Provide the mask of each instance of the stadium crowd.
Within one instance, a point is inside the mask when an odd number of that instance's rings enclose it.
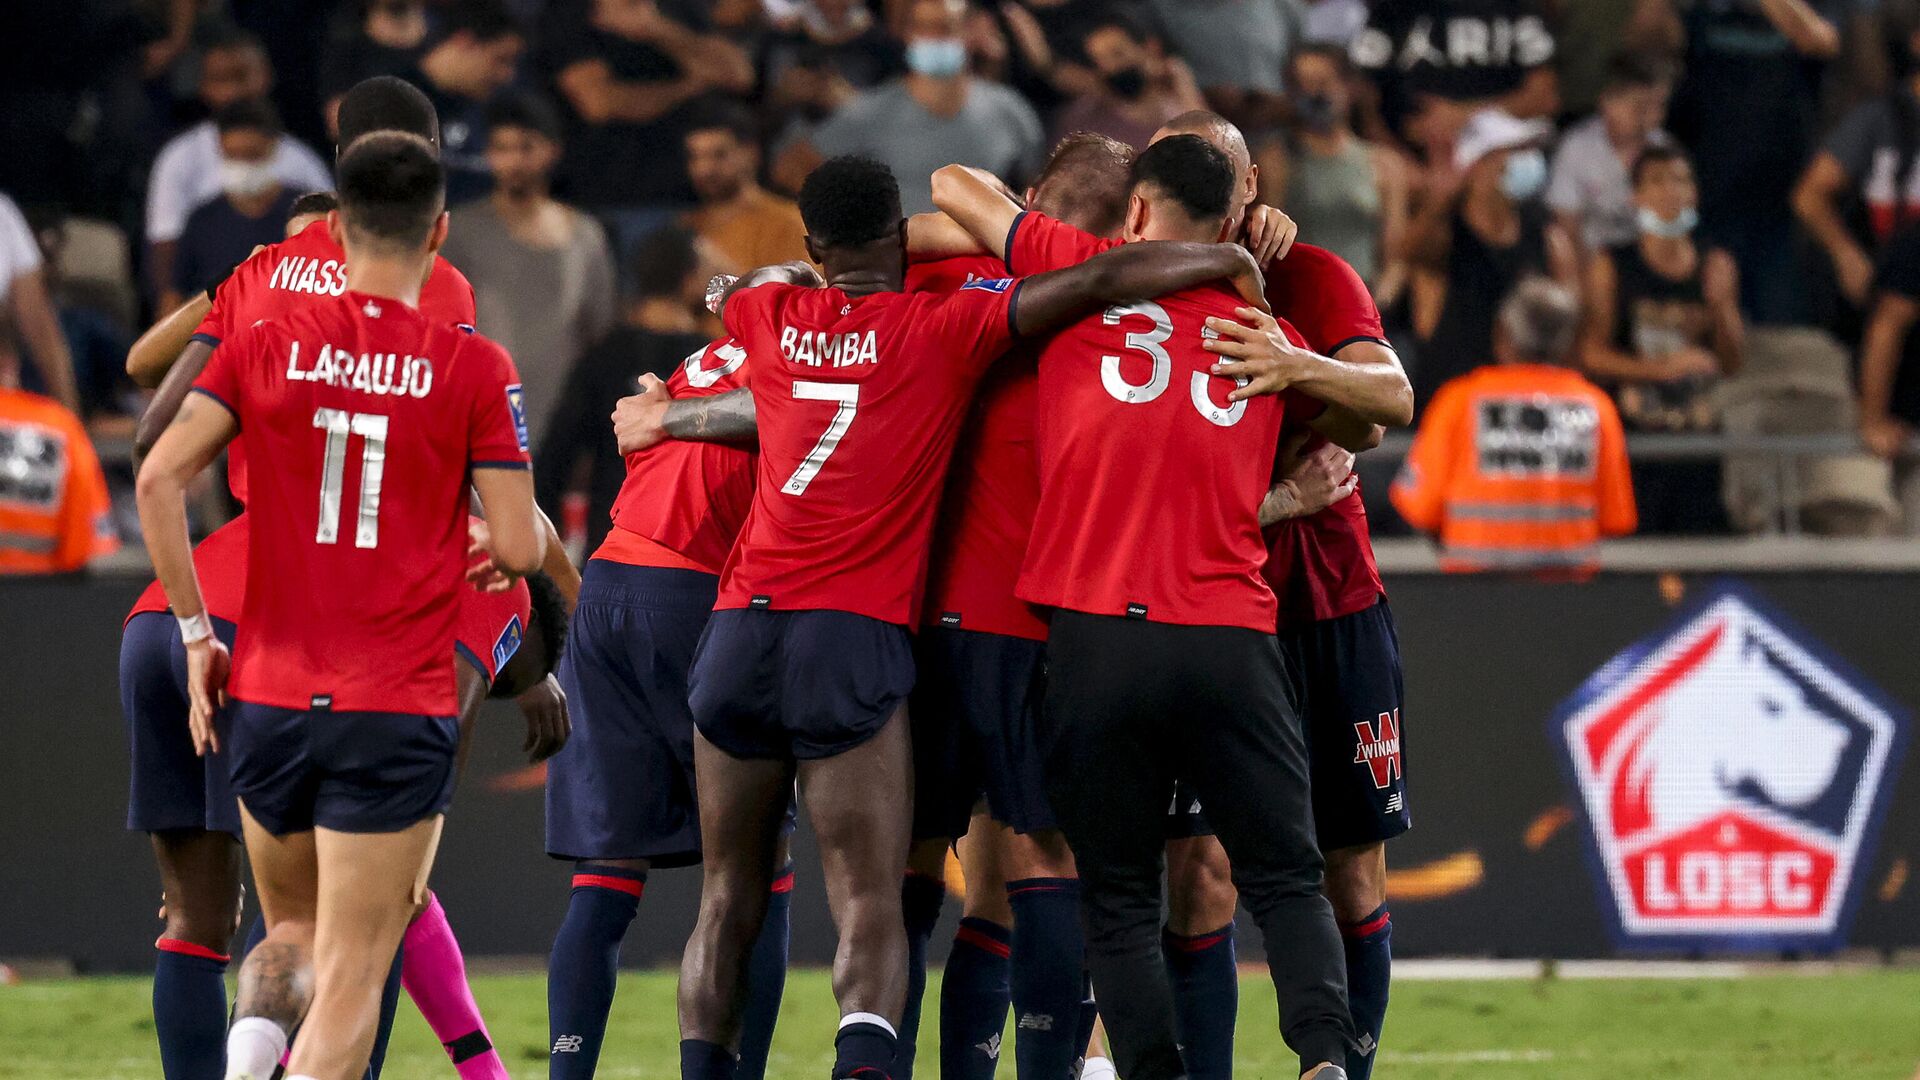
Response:
[[[101,437],[126,436],[145,399],[121,363],[137,331],[278,234],[294,197],[329,186],[323,159],[341,93],[368,75],[402,74],[425,88],[443,116],[456,226],[448,252],[474,281],[480,317],[523,363],[541,469],[538,497],[555,519],[576,491],[570,529],[599,539],[616,478],[610,449],[581,429],[639,369],[662,373],[684,338],[714,328],[698,304],[699,281],[804,254],[791,192],[824,156],[869,153],[900,175],[908,213],[932,207],[925,176],[955,160],[1024,185],[1063,134],[1093,130],[1139,147],[1166,119],[1200,106],[1218,109],[1249,135],[1262,198],[1356,268],[1374,291],[1423,410],[1444,382],[1492,362],[1495,309],[1524,277],[1549,276],[1579,296],[1585,312],[1571,363],[1609,392],[1630,434],[1859,433],[1862,452],[1816,461],[1803,474],[1808,529],[1870,535],[1920,520],[1904,446],[1920,418],[1920,233],[1905,227],[1920,202],[1920,32],[1907,0],[581,0],[372,0],[288,5],[237,0],[10,4],[0,187],[0,381],[51,396]],[[1712,449],[1679,459],[1659,455],[1633,464],[1641,533],[1697,534],[1766,528],[1770,513]],[[108,454],[105,474],[117,508],[93,545],[61,544],[60,568],[136,533],[125,455]],[[1369,484],[1368,505],[1385,534],[1402,528],[1384,483]],[[231,511],[205,499],[205,527]]]

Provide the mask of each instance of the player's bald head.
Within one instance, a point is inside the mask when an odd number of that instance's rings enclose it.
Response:
[[[1238,126],[1219,114],[1208,110],[1193,110],[1177,116],[1164,125],[1152,136],[1151,144],[1173,135],[1195,135],[1226,154],[1234,168],[1236,181],[1251,197],[1253,186],[1249,181],[1254,167],[1246,139]]]
[[[1027,207],[1102,237],[1116,235],[1124,224],[1134,155],[1131,146],[1097,133],[1079,132],[1063,137],[1027,195]]]

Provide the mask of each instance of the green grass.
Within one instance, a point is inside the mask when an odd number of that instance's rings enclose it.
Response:
[[[1383,1080],[1445,1080],[1475,1078],[1759,1080],[1843,1077],[1852,1080],[1910,1080],[1920,1059],[1920,970],[1862,970],[1815,977],[1787,975],[1728,980],[1403,982],[1397,988],[1378,1076]],[[158,1074],[146,982],[134,977],[41,981],[0,988],[0,1078],[28,1080],[150,1080]],[[608,1080],[674,1080],[677,1068],[672,976],[663,972],[625,973],[600,1074]],[[510,1069],[523,1079],[545,1076],[544,981],[537,975],[478,977],[474,987]],[[803,970],[792,977],[769,1076],[819,1079],[828,1073],[833,1012],[824,972]],[[1263,977],[1243,979],[1237,1076],[1281,1080],[1294,1075],[1292,1061],[1274,1030],[1273,988]],[[451,1080],[453,1072],[417,1014],[404,1001],[385,1075],[392,1080]],[[922,1062],[937,1060],[930,1044],[922,1049]],[[1013,1080],[1010,1054],[1000,1074]]]

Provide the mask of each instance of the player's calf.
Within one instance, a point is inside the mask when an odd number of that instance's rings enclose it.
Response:
[[[1185,1060],[1192,1080],[1226,1080],[1231,1076],[1238,1002],[1238,979],[1234,919],[1238,898],[1224,850],[1211,834],[1171,839],[1167,845],[1169,917],[1163,938],[1163,955],[1173,989],[1176,1023]]]
[[[1008,871],[1004,894],[1013,918],[1011,997],[1016,1020],[1015,1047],[1018,1076],[1030,1080],[1073,1073],[1073,1064],[1083,1056],[1092,1019],[1087,1006],[1084,940],[1080,923],[1080,884],[1070,851],[1058,830],[1049,828],[1021,834],[1001,828]]]
[[[566,915],[555,938],[548,967],[550,1073],[554,1080],[583,1080],[594,1075],[616,989],[619,957],[623,938],[636,915],[645,887],[649,865],[644,859],[582,861],[575,864]]]
[[[1345,1062],[1351,1080],[1366,1080],[1370,1077],[1388,1006],[1391,970],[1391,920],[1386,903],[1386,874],[1384,841],[1326,851],[1326,891],[1339,924],[1345,952],[1349,1003],[1359,1044]]]

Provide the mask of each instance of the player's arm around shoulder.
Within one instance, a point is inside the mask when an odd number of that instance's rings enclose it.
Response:
[[[1009,253],[1011,231],[1024,210],[1004,183],[990,173],[968,166],[953,164],[939,169],[931,176],[931,195],[935,206],[974,238],[983,250],[1006,259]],[[911,246],[914,230],[910,228],[909,241]]]
[[[1214,280],[1229,280],[1247,301],[1265,311],[1264,278],[1253,256],[1237,244],[1172,241],[1143,241],[1122,244],[1075,265],[1020,279],[1011,317],[1016,333],[1023,336],[1048,331],[1104,305],[1178,292]]]

